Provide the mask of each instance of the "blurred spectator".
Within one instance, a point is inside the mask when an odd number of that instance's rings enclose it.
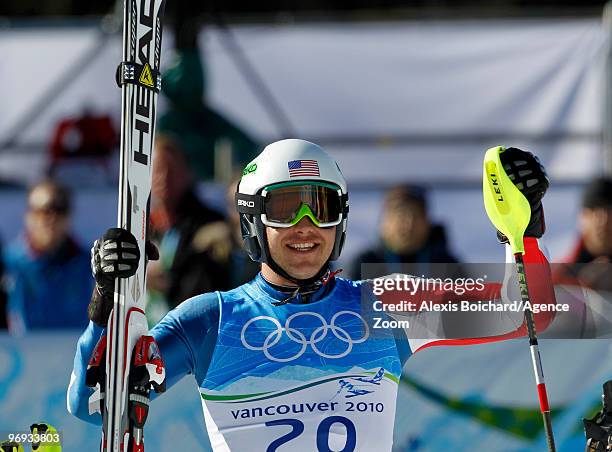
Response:
[[[424,275],[430,277],[453,277],[459,268],[447,268],[442,265],[433,266],[430,264],[450,264],[459,262],[450,251],[447,244],[445,229],[442,225],[431,223],[427,209],[426,191],[420,186],[402,185],[391,188],[385,195],[382,215],[379,230],[380,240],[377,246],[361,253],[353,262],[351,269],[351,276],[356,279],[361,277],[361,263],[387,264],[380,268],[382,275],[402,271],[417,275]],[[414,264],[409,266],[402,266],[401,263]]]
[[[610,263],[612,256],[612,179],[603,177],[594,180],[590,183],[583,194],[582,207],[579,217],[579,225],[580,235],[578,241],[570,255],[566,258],[566,262],[577,263],[586,263],[596,261]]]
[[[68,190],[54,181],[44,181],[34,186],[28,193],[28,207],[25,217],[25,230],[23,236],[9,246],[4,255],[7,277],[8,303],[8,320],[9,330],[13,333],[20,334],[29,330],[45,328],[83,328],[85,324],[87,305],[93,286],[93,280],[91,276],[89,252],[77,244],[70,232],[71,197]]]
[[[0,330],[7,329],[7,298],[5,289],[4,264],[2,259],[0,258]],[[2,244],[0,241],[0,257],[2,256]]]
[[[224,176],[229,178],[235,169],[241,169],[256,156],[259,150],[256,142],[240,128],[208,105],[206,99],[206,89],[205,70],[197,43],[199,23],[188,10],[178,15],[175,27],[177,37],[175,54],[170,63],[170,67],[163,76],[162,91],[169,101],[167,111],[158,118],[157,130],[171,136],[180,144],[196,177],[201,180],[215,178],[215,162],[223,166]],[[225,160],[225,165],[220,164]]]
[[[228,228],[222,215],[204,204],[196,195],[194,180],[190,165],[177,142],[163,134],[159,134],[156,140],[153,165],[151,227],[152,239],[159,246],[160,260],[149,264],[147,277],[149,289],[149,305],[150,321],[154,320],[186,299],[198,294],[211,291],[229,289],[231,284],[227,259],[231,245]]]
[[[578,278],[579,282],[592,288],[612,290],[612,280],[610,273],[612,258],[612,179],[608,177],[601,177],[595,179],[589,184],[584,192],[582,200],[582,206],[579,216],[579,236],[576,244],[570,254],[563,260],[572,266],[562,266],[564,271],[562,274],[565,278],[570,277]],[[557,274],[557,279],[561,278],[561,274]]]

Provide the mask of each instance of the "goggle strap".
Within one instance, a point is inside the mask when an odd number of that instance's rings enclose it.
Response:
[[[264,198],[259,195],[250,195],[236,192],[235,196],[235,200],[237,211],[244,214],[258,215],[264,212]]]
[[[348,214],[349,210],[348,193],[344,193],[343,195],[342,193],[341,199],[342,213],[344,218],[346,218],[347,214]]]

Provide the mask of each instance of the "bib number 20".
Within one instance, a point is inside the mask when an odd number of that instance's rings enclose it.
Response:
[[[332,452],[329,446],[330,429],[336,424],[340,424],[344,426],[346,430],[346,441],[344,447],[339,452],[354,452],[356,445],[356,430],[355,426],[351,420],[342,416],[331,416],[322,420],[317,429],[317,452]],[[289,426],[293,429],[288,433],[273,441],[266,450],[266,452],[276,452],[281,445],[285,444],[301,435],[304,430],[304,425],[302,421],[295,419],[283,419],[279,420],[269,421],[264,424],[267,426]]]

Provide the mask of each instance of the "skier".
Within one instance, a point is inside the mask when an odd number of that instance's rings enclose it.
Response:
[[[371,282],[344,280],[330,270],[330,262],[339,257],[345,240],[348,210],[348,188],[337,163],[321,147],[303,140],[289,139],[270,144],[245,169],[236,194],[236,207],[240,214],[245,248],[252,259],[261,263],[261,272],[250,282],[227,292],[206,293],[185,301],[163,318],[149,333],[156,339],[165,362],[168,388],[187,374],[193,374],[199,386],[208,433],[214,451],[268,450],[329,451],[391,451],[397,389],[403,365],[414,352],[430,345],[487,342],[525,335],[525,326],[492,326],[500,317],[494,312],[485,338],[466,327],[464,340],[410,339],[403,329],[374,331],[366,314]],[[134,238],[125,230],[111,228],[94,246],[92,264],[97,286],[89,308],[90,323],[78,342],[67,399],[69,412],[86,421],[100,423],[100,414],[88,416],[87,403],[92,390],[84,384],[87,362],[112,309],[114,279],[134,274],[140,255]],[[533,213],[525,234],[525,263],[547,263],[536,240],[545,232],[541,199],[548,187],[548,179],[537,159],[531,153],[511,148],[502,153],[502,161],[515,185],[526,195]],[[549,277],[530,281],[530,295],[533,303],[555,303]],[[475,289],[465,296],[501,299],[502,284],[488,284],[481,290]],[[538,329],[547,326],[550,313],[535,314]],[[417,297],[428,300],[442,295],[422,290]],[[427,321],[427,315],[414,317]]]

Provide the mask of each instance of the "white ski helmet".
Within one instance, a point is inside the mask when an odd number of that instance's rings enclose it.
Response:
[[[244,170],[235,195],[236,207],[240,215],[243,243],[246,251],[254,261],[267,263],[278,273],[287,278],[287,273],[276,264],[270,256],[264,224],[262,219],[264,212],[264,198],[262,191],[272,185],[299,181],[331,184],[339,190],[341,205],[341,221],[337,226],[334,246],[329,259],[316,277],[310,278],[308,281],[318,279],[327,270],[329,262],[338,259],[345,241],[348,210],[348,195],[346,182],[337,163],[326,151],[316,144],[300,139],[286,139],[269,144]],[[292,276],[287,279],[296,280]]]

